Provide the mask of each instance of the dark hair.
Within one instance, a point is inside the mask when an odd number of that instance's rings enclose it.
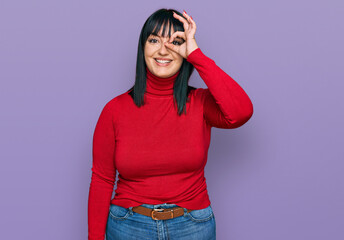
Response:
[[[146,88],[146,64],[144,54],[144,49],[147,39],[150,34],[158,34],[162,26],[162,35],[165,37],[168,23],[169,23],[168,36],[171,37],[171,26],[173,26],[174,31],[184,31],[183,24],[173,16],[173,11],[184,18],[181,13],[176,10],[163,8],[156,11],[147,19],[142,28],[139,39],[137,57],[135,83],[136,84],[128,90],[135,104],[140,108],[144,103],[144,95]],[[178,75],[175,81],[173,89],[174,100],[174,104],[177,104],[178,111],[178,115],[181,115],[184,111],[186,115],[186,101],[189,101],[188,96],[191,90],[196,88],[188,85],[189,79],[195,67],[184,58]]]

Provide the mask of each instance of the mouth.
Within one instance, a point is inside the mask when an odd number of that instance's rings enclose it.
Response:
[[[166,59],[162,59],[158,58],[160,59],[155,58],[154,59],[157,64],[157,65],[162,66],[167,66],[174,60]]]

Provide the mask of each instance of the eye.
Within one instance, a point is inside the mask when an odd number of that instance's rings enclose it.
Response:
[[[183,44],[183,42],[175,41],[174,41],[171,43],[175,45],[179,45]]]
[[[148,40],[148,42],[152,43],[156,43],[153,41],[157,41],[157,39],[152,38]]]

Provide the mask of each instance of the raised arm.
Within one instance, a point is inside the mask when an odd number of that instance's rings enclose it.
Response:
[[[96,125],[93,137],[93,153],[92,174],[89,192],[88,207],[88,240],[104,240],[108,215],[116,174],[116,170],[114,162],[115,142],[115,136],[113,120],[113,111],[112,102],[108,102],[104,107]]]
[[[188,55],[187,59],[196,69],[208,88],[206,89],[201,89],[201,91],[203,102],[203,116],[208,124],[213,127],[229,129],[230,128],[236,128],[241,126],[249,120],[253,114],[253,106],[251,101],[245,91],[241,88],[239,84],[235,81],[226,73],[211,59],[202,53],[199,47]]]

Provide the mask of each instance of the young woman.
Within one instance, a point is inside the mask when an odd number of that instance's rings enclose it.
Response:
[[[183,15],[174,9],[160,9],[152,14],[146,21],[142,29],[139,40],[136,68],[136,78],[134,86],[126,92],[114,97],[104,106],[97,123],[93,138],[93,162],[88,207],[89,240],[104,240],[105,234],[107,240],[155,239],[184,240],[207,240],[216,239],[216,224],[207,190],[204,168],[207,162],[207,154],[210,142],[211,127],[228,129],[240,127],[250,119],[253,113],[253,104],[243,89],[211,59],[204,54],[198,46],[195,39],[196,23],[184,10]],[[208,88],[195,88],[187,84],[195,67]],[[119,173],[115,197],[111,200],[117,169]]]

